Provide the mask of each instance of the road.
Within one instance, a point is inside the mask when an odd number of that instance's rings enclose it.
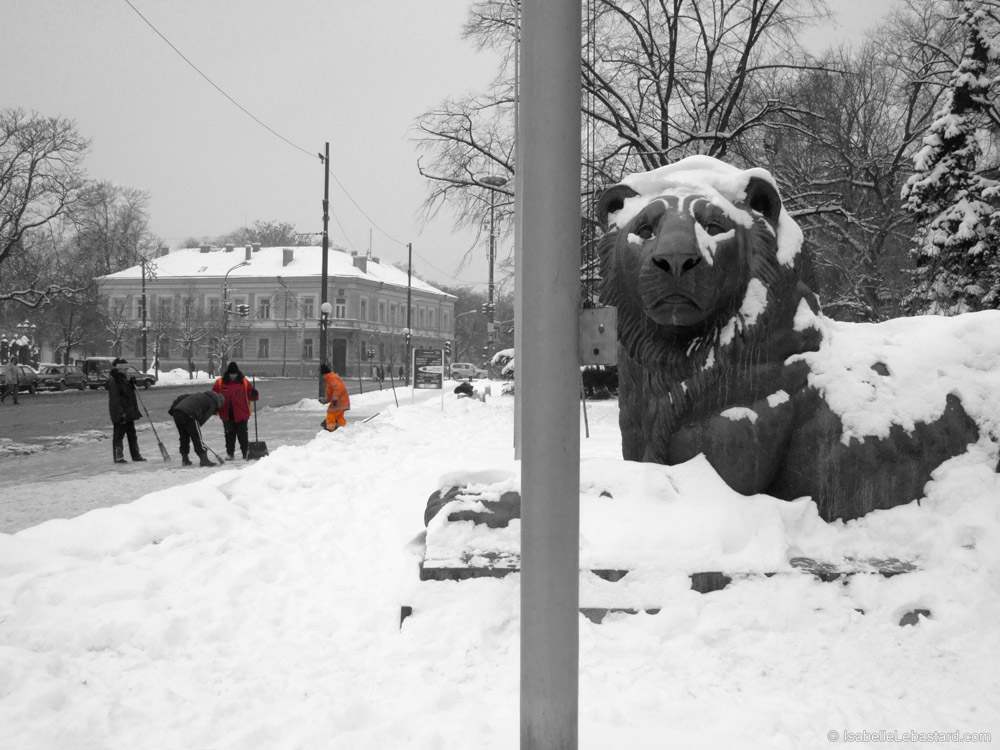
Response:
[[[95,429],[110,429],[107,392],[102,389],[101,390],[39,392],[34,395],[23,393],[19,396],[19,405],[14,406],[9,398],[0,407],[0,438],[8,438],[20,443],[39,444],[54,436],[69,435]],[[305,398],[315,398],[318,394],[318,385],[315,379],[276,378],[257,381],[262,407],[276,407],[296,403]],[[211,381],[202,380],[188,384],[158,386],[148,390],[139,389],[139,398],[155,422],[168,421],[167,410],[174,399],[181,394],[211,389]],[[359,392],[358,381],[345,381],[351,396]],[[379,387],[367,381],[363,386],[365,393]]]

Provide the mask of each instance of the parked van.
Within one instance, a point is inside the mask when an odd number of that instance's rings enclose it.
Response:
[[[80,363],[84,372],[86,379],[86,386],[91,389],[103,388],[110,374],[115,357],[87,357]]]

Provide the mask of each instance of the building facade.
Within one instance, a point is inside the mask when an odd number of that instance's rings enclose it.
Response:
[[[327,358],[336,372],[349,377],[369,377],[379,372],[397,377],[406,360],[407,330],[411,347],[441,347],[454,336],[454,297],[377,259],[332,248],[328,251],[327,299],[332,309],[325,327],[322,318],[322,247],[211,247],[164,250],[146,263],[97,279],[107,306],[112,353],[139,361],[145,355],[149,369],[193,368],[218,373],[224,360],[236,360],[245,373],[310,377],[318,372],[321,336],[327,336]]]

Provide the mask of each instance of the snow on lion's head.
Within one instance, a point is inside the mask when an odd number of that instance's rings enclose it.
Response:
[[[628,356],[648,366],[673,361],[679,348],[685,357],[708,358],[711,351],[727,346],[737,336],[746,337],[753,328],[767,329],[790,317],[787,306],[806,300],[815,309],[815,298],[807,288],[799,288],[802,263],[802,233],[783,207],[775,182],[765,169],[741,170],[710,157],[697,155],[646,173],[633,174],[600,195],[597,215],[606,232],[600,244],[603,303],[618,307],[620,342]]]

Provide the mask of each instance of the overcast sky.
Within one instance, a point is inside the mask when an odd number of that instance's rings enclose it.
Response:
[[[455,233],[450,213],[421,228],[418,213],[427,190],[416,170],[415,118],[447,96],[483,88],[494,76],[496,60],[490,53],[477,52],[459,36],[467,4],[458,0],[362,0],[353,4],[332,0],[130,0],[137,10],[215,84],[273,131],[264,128],[197,73],[123,0],[0,0],[4,41],[0,46],[0,107],[17,107],[72,119],[93,145],[85,163],[89,176],[149,192],[151,229],[172,247],[191,236],[218,236],[257,220],[287,221],[303,233],[322,230],[323,168],[316,154],[330,141],[332,172],[350,194],[331,182],[332,241],[363,253],[370,247],[384,262],[406,261],[406,242],[413,242],[415,270],[437,282],[486,284],[486,248],[475,250],[472,263],[460,273],[456,269],[472,242],[471,233]],[[840,36],[874,22],[889,6],[888,0],[832,0],[840,25],[828,31]]]

